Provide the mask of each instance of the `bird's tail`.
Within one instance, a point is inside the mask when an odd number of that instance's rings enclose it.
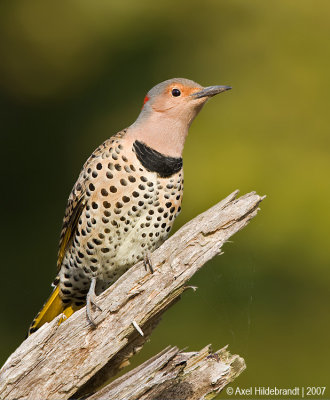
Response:
[[[63,318],[60,319],[59,324],[63,322],[67,318],[73,314],[77,309],[70,306],[65,306],[62,301],[59,295],[59,286],[57,285],[45,304],[37,315],[32,322],[29,329],[28,336],[37,330],[44,324],[51,321],[56,317],[61,314],[63,314]]]

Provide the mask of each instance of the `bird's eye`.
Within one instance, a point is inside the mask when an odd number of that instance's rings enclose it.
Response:
[[[172,96],[177,97],[181,95],[181,91],[179,89],[175,88],[172,90]]]

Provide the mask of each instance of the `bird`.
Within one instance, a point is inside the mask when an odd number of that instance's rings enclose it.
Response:
[[[112,136],[97,148],[86,161],[69,196],[61,230],[57,263],[58,273],[53,284],[54,289],[46,303],[31,323],[28,334],[32,333],[61,314],[60,322],[67,318],[80,308],[86,305],[87,318],[92,326],[97,326],[92,312],[93,306],[99,308],[96,299],[99,294],[109,287],[132,266],[142,259],[153,271],[149,255],[165,241],[181,208],[184,181],[182,154],[189,127],[208,99],[232,88],[221,85],[204,87],[192,80],[181,78],[173,78],[157,84],[145,96],[140,114],[133,124]]]

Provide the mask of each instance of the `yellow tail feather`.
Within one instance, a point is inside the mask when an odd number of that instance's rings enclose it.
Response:
[[[59,287],[57,286],[54,290],[49,298],[41,310],[37,315],[30,326],[28,336],[37,330],[44,324],[51,321],[60,314],[63,314],[62,318],[59,321],[59,326],[65,319],[69,318],[75,311],[82,307],[78,307],[71,305],[65,307],[59,295]]]

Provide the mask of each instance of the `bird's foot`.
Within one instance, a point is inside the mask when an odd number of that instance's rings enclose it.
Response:
[[[150,253],[147,253],[144,258],[144,262],[145,270],[147,271],[149,269],[151,273],[154,273],[154,270],[152,264]]]
[[[91,281],[91,283],[86,299],[86,309],[87,319],[91,325],[95,328],[97,324],[94,317],[92,315],[92,305],[101,311],[102,311],[101,306],[100,308],[96,302],[96,297],[97,297],[95,293],[96,279],[94,276]]]

